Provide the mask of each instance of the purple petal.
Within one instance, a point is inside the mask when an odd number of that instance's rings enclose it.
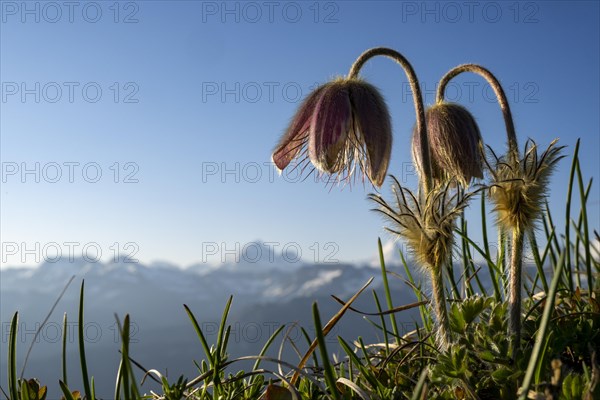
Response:
[[[291,121],[286,131],[282,137],[279,143],[273,152],[272,159],[278,169],[282,170],[288,166],[289,164],[298,154],[307,140],[311,121],[311,117],[318,101],[326,85],[322,85],[306,97]]]
[[[365,82],[359,81],[352,81],[350,88],[350,96],[356,124],[357,123],[360,136],[359,143],[363,141],[367,151],[367,169],[365,172],[371,181],[376,186],[381,186],[385,178],[390,160],[392,145],[392,132],[390,115],[385,102],[383,98],[375,87]]]
[[[422,149],[421,138],[416,125],[413,128],[411,143],[412,155],[413,161],[418,173],[420,181],[426,179],[425,174],[425,168],[423,164],[422,155]],[[440,167],[437,160],[434,156],[430,156],[430,164],[432,176],[433,179],[438,180],[442,179],[444,175],[444,171]],[[431,141],[429,138],[429,132],[428,134],[429,144]],[[430,155],[431,153],[431,143],[430,145]],[[428,129],[430,127],[427,125]]]
[[[480,155],[481,136],[476,122],[467,109],[460,105],[452,103],[442,103],[429,108],[426,113],[430,147],[433,162],[438,164],[443,176],[455,177],[465,185],[469,183],[473,177],[482,179],[482,171]]]
[[[321,170],[328,173],[335,173],[340,171],[344,167],[340,164],[341,159],[340,155],[347,143],[348,132],[351,126],[351,106],[346,81],[330,83],[324,91],[315,107],[310,126],[309,149],[309,155],[311,160],[316,167]]]

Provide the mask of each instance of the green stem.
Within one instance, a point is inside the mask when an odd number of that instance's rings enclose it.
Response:
[[[539,367],[544,351],[542,347],[547,341],[547,331],[554,308],[554,304],[561,273],[560,269],[566,268],[564,263],[565,255],[563,250],[559,256],[559,260],[555,265],[553,278],[548,292],[546,298],[543,312],[531,354],[526,372],[520,390],[519,400],[527,400],[530,388],[536,371]]]
[[[524,238],[524,233],[519,229],[513,229],[512,236],[510,272],[509,295],[509,332],[512,337],[515,351],[514,355],[519,346],[521,323],[521,297],[522,275],[522,261]]]
[[[507,289],[506,272],[506,234],[504,228],[498,227],[498,241],[497,262],[497,266],[501,272],[502,281],[505,297],[506,298]]]
[[[571,208],[571,200],[576,167],[576,163],[578,158],[578,153],[580,144],[580,140],[578,138],[575,148],[573,156],[569,179],[569,184],[568,186],[566,207],[565,226],[565,241],[567,250],[566,252],[566,263],[569,267],[571,264],[570,251],[571,240],[570,242],[571,218],[570,214]],[[571,269],[569,268],[569,283],[568,281],[570,292],[574,291],[572,279]],[[575,253],[579,252],[575,248]],[[578,279],[580,275],[576,274]],[[575,266],[578,268],[578,265]]]
[[[482,229],[484,250],[487,258],[491,260],[491,257],[487,232],[486,212],[485,203],[485,191],[481,191],[481,209]],[[496,300],[500,302],[501,300],[501,293],[498,284],[499,279],[496,275],[492,265],[488,264],[488,268],[492,283],[494,288],[494,292]]]
[[[493,89],[501,109],[506,127],[510,155],[518,157],[518,143],[513,120],[509,104],[505,93],[500,83],[494,75],[488,69],[476,64],[466,64],[455,67],[448,72],[440,80],[436,96],[436,102],[443,102],[445,89],[451,79],[464,72],[473,72],[483,77]]]
[[[421,146],[421,158],[425,177],[424,186],[425,195],[428,194],[432,186],[432,172],[430,158],[429,144],[426,126],[425,113],[420,86],[414,70],[411,65],[405,57],[395,50],[383,47],[379,47],[370,49],[361,54],[352,66],[348,75],[347,79],[353,79],[357,77],[360,70],[369,59],[376,56],[385,56],[390,58],[399,63],[405,71],[410,84],[417,118],[416,125],[420,140]]]
[[[436,315],[437,323],[437,330],[436,341],[441,351],[446,350],[452,341],[449,326],[449,321],[445,302],[445,298],[443,276],[440,266],[429,266],[431,271],[431,275],[433,304],[433,308]]]
[[[436,98],[436,102],[443,102],[445,89],[451,79],[464,72],[470,72],[475,73],[483,77],[493,89],[502,112],[506,128],[508,144],[508,162],[510,166],[517,166],[520,158],[518,147],[518,143],[513,120],[507,97],[498,79],[488,69],[476,64],[463,64],[452,69],[443,76],[439,83]],[[519,348],[520,330],[521,293],[522,281],[521,274],[524,233],[520,226],[514,226],[512,232],[511,249],[510,272],[508,289],[509,295],[509,334],[512,336],[514,348],[513,356]]]
[[[548,285],[543,268],[543,264],[539,254],[539,247],[535,235],[535,233],[532,229],[529,233],[530,244],[533,254],[536,265],[537,271],[537,275],[541,281],[544,292],[547,293],[548,291]]]
[[[378,246],[380,262],[381,267],[382,271],[382,278],[387,305],[389,310],[394,308],[392,300],[391,293],[387,276],[387,272],[383,255],[382,243],[380,238],[378,238]],[[391,312],[390,318],[391,323],[396,342],[399,346],[400,342],[400,336],[396,321],[395,314]]]
[[[583,222],[583,235],[585,254],[585,260],[587,276],[587,280],[588,290],[592,291],[594,287],[593,280],[594,278],[591,267],[591,254],[590,249],[592,244],[590,243],[589,236],[589,232],[586,201],[587,203],[580,166],[579,160],[577,158],[576,165],[576,169],[579,189],[580,191],[581,213]],[[576,251],[580,251],[577,248]]]
[[[446,270],[451,288],[452,293],[455,300],[460,300],[461,298],[460,292],[457,285],[454,275],[453,266],[453,259],[451,254],[450,254],[447,261],[446,262]]]

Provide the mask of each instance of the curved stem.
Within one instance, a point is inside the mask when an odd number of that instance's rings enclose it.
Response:
[[[447,85],[451,79],[464,72],[473,72],[483,77],[490,85],[493,89],[502,112],[506,128],[509,150],[510,154],[518,157],[518,144],[512,116],[509,104],[505,93],[500,83],[494,75],[488,69],[476,64],[463,64],[452,69],[443,76],[439,83],[436,96],[436,102],[440,102],[444,100],[444,93]]]
[[[431,168],[429,146],[425,118],[425,114],[422,96],[417,77],[411,65],[403,55],[392,49],[381,47],[370,49],[361,54],[351,67],[348,75],[348,79],[356,78],[360,70],[363,66],[370,58],[381,55],[392,59],[400,64],[404,70],[408,78],[413,96],[414,105],[417,116],[417,131],[420,137],[421,149],[421,158],[423,165],[425,179],[424,184],[425,194],[428,194],[431,188],[432,172]]]

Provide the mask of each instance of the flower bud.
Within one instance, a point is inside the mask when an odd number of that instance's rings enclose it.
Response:
[[[431,107],[426,110],[426,121],[431,159],[432,178],[437,181],[446,181],[455,178],[465,186],[469,184],[472,178],[483,178],[481,153],[482,145],[482,140],[480,132],[474,118],[467,109],[458,104],[442,102]],[[413,159],[421,176],[424,170],[420,156],[421,152],[420,137],[413,129],[412,146]]]

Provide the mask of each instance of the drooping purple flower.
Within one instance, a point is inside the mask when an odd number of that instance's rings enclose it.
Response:
[[[392,139],[390,116],[385,102],[375,87],[359,79],[338,79],[320,86],[305,99],[273,153],[273,161],[280,170],[285,169],[293,159],[300,158],[300,163],[310,161],[318,171],[337,176],[339,180],[349,180],[355,172],[357,165],[363,174],[376,186],[381,186],[385,178],[390,159]]]
[[[468,185],[472,178],[482,178],[482,140],[478,126],[474,118],[468,110],[462,106],[454,103],[440,102],[426,110],[426,121],[431,159],[432,178],[436,181],[446,181],[450,179],[456,179],[464,185]],[[415,130],[413,131],[412,144],[413,159],[421,175],[423,170],[420,157],[421,151],[420,137]]]

